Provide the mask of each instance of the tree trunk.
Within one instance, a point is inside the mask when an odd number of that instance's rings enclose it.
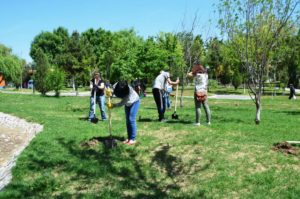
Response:
[[[76,77],[72,76],[72,85],[73,91],[76,91],[75,86],[75,78]]]
[[[183,107],[183,98],[184,86],[185,82],[184,75],[182,77],[182,81],[181,92],[180,103],[180,107]]]
[[[77,97],[78,95],[78,88],[76,84],[75,77],[73,74],[72,79],[72,84],[73,90],[75,93]]]
[[[261,96],[259,93],[255,98],[256,102],[255,100],[256,110],[256,115],[255,122],[257,125],[260,124],[261,119],[260,114],[261,116]]]

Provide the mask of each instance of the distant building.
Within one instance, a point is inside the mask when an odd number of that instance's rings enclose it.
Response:
[[[6,85],[5,80],[2,74],[0,74],[0,89],[3,89]]]

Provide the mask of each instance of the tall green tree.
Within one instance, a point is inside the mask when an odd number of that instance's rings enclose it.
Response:
[[[209,66],[209,74],[210,78],[219,79],[219,77],[222,73],[223,69],[222,67],[223,59],[221,51],[222,45],[222,41],[215,37],[210,39],[207,44],[207,49],[206,62]]]
[[[60,90],[62,90],[64,86],[65,80],[65,75],[63,71],[63,70],[57,67],[52,67],[46,75],[47,85],[48,85],[50,89],[55,91],[55,96],[58,97],[59,97],[60,93]]]
[[[36,73],[34,75],[34,83],[35,89],[41,93],[42,95],[46,95],[47,92],[51,90],[51,89],[48,83],[47,77],[50,67],[47,56],[46,55],[43,51],[42,49],[36,49],[35,56],[36,69]]]
[[[183,82],[186,76],[186,67],[184,59],[184,53],[183,48],[177,35],[170,33],[160,33],[158,37],[158,44],[162,49],[166,50],[167,58],[166,62],[168,65],[172,75],[174,79],[177,77],[181,79],[181,83],[182,81]],[[182,82],[181,86],[181,89],[180,106],[183,106],[183,96],[184,84]]]
[[[90,74],[95,70],[99,70],[104,78],[108,79],[110,78],[111,70],[111,66],[114,61],[114,54],[112,49],[113,43],[113,34],[109,31],[107,31],[101,28],[95,30],[91,28],[86,31],[82,33],[82,37],[86,44],[89,45],[87,48],[89,56],[88,56],[86,61],[88,62],[86,64],[89,68]]]
[[[12,50],[9,48],[1,44],[0,45],[0,74],[2,74],[7,82],[13,82],[16,86],[20,86],[22,83],[22,73],[23,69],[25,66],[25,61],[16,56],[12,54]]]
[[[111,50],[114,53],[113,60],[111,67],[110,77],[111,81],[115,81],[121,79],[131,81],[137,77],[141,76],[141,71],[137,63],[138,59],[137,56],[142,45],[143,41],[141,37],[137,36],[136,32],[132,29],[128,30],[123,30],[113,33],[113,44]]]
[[[78,78],[81,74],[86,72],[84,62],[86,55],[85,44],[79,33],[76,31],[74,31],[66,44],[67,46],[64,53],[61,54],[56,58],[58,66],[62,67],[71,81],[72,86],[74,90],[78,93]]]
[[[140,76],[136,77],[143,79],[147,81],[147,83],[151,83],[163,68],[169,67],[166,61],[168,57],[167,52],[165,49],[160,48],[154,37],[150,37],[146,39],[146,40],[140,48],[138,52],[137,58],[137,67],[138,65],[141,72]]]

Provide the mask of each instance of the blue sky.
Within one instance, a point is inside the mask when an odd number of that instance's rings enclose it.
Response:
[[[23,58],[27,61],[32,61],[29,55],[30,45],[36,35],[43,31],[52,31],[57,27],[62,26],[68,29],[70,33],[75,30],[82,32],[90,28],[98,29],[100,27],[106,30],[115,31],[132,28],[141,36],[145,37],[157,35],[160,31],[167,32],[177,32],[184,29],[189,30],[196,12],[198,19],[195,33],[200,34],[205,38],[217,35],[216,23],[217,19],[216,7],[214,6],[219,0],[1,0],[0,5],[0,43],[1,43],[13,49],[13,53]],[[184,21],[185,27],[181,26]]]

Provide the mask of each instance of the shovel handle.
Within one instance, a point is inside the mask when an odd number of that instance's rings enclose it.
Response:
[[[175,114],[176,112],[177,104],[178,90],[178,83],[176,86],[176,90],[175,103]]]
[[[94,89],[94,108],[93,106],[94,112],[94,117],[96,113],[96,92]],[[94,82],[95,84],[96,86],[96,78]]]
[[[111,137],[112,135],[112,119],[111,108],[108,109],[109,123],[109,133]],[[111,99],[109,95],[108,98],[108,104],[111,104]]]

